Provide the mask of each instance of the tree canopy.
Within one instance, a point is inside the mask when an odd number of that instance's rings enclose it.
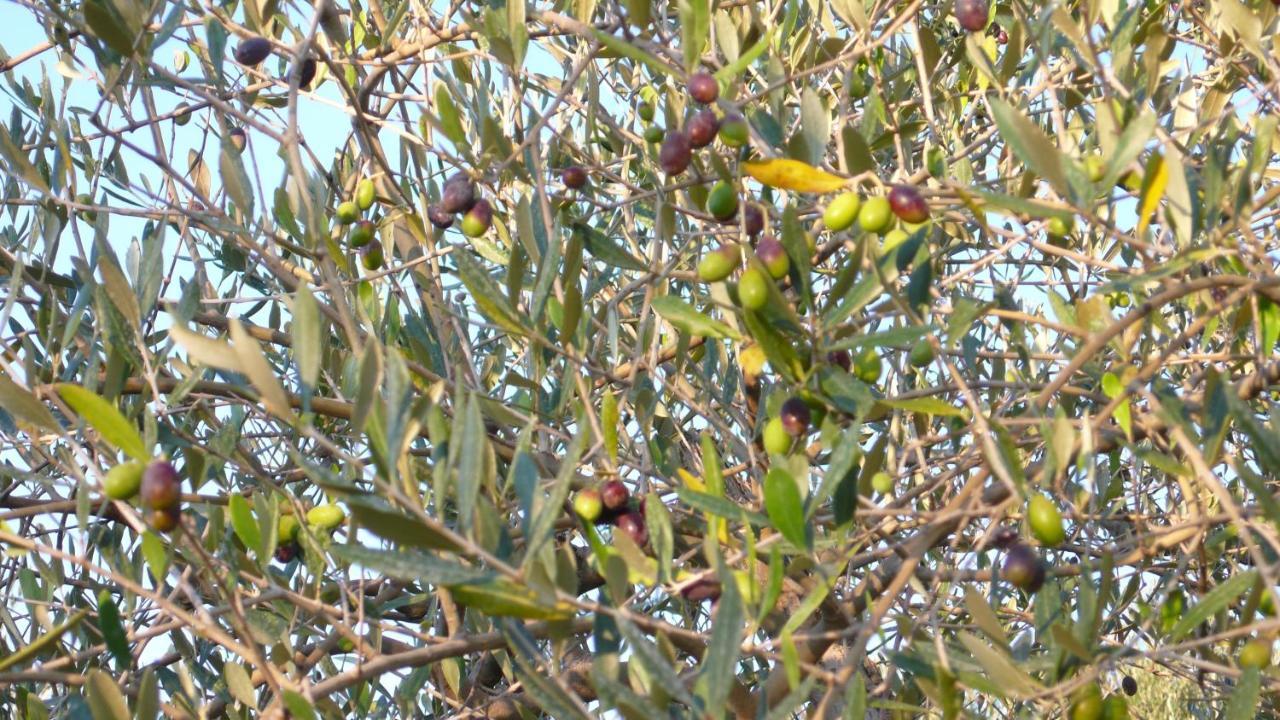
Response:
[[[317,0],[22,0],[3,9],[0,134],[0,551],[0,713],[11,718],[525,718],[1250,717],[1276,714],[1280,676],[1271,665],[1280,578],[1280,431],[1272,417],[1280,381],[1275,3],[1264,0],[944,0],[624,0]]]

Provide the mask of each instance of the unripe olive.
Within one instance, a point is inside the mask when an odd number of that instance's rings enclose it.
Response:
[[[652,122],[655,116],[656,111],[654,105],[648,102],[641,102],[637,108],[638,115],[644,122]]]
[[[1028,521],[1032,534],[1043,544],[1048,547],[1054,547],[1062,543],[1065,539],[1065,531],[1062,516],[1058,509],[1050,499],[1039,493],[1035,493],[1031,497],[1028,504]]]
[[[756,267],[748,267],[741,275],[738,285],[738,296],[742,307],[751,310],[758,310],[764,307],[769,298],[769,287],[771,280]]]
[[[659,143],[663,142],[665,136],[665,132],[661,127],[655,126],[649,126],[644,133],[644,139],[650,143]]]
[[[374,204],[376,197],[376,190],[373,181],[368,178],[364,178],[358,183],[355,193],[355,201],[359,209],[362,211],[368,210]]]
[[[870,82],[866,74],[861,72],[854,72],[849,83],[849,94],[852,99],[860,99],[866,97],[869,91]]]
[[[1112,694],[1105,698],[1103,705],[1102,720],[1126,720],[1130,717],[1128,703],[1123,695]]]
[[[767,453],[774,455],[781,455],[789,453],[794,441],[793,436],[788,433],[781,418],[771,418],[765,425],[762,434],[762,444]]]
[[[922,338],[914,344],[910,352],[909,359],[911,366],[919,368],[927,366],[933,361],[935,356],[933,347],[926,338]]]
[[[870,384],[877,382],[882,372],[882,360],[874,348],[867,347],[859,351],[853,362],[855,376],[864,382]]]
[[[874,491],[883,496],[889,496],[893,494],[894,486],[894,482],[892,476],[888,473],[883,471],[879,471],[871,478],[871,485]]]
[[[360,216],[360,211],[355,202],[349,201],[344,201],[337,206],[336,211],[336,218],[339,223],[343,225],[349,225],[356,222]]]
[[[356,248],[361,248],[371,243],[374,238],[376,226],[372,221],[366,220],[360,220],[354,224],[349,232],[348,240],[351,247]]]
[[[139,492],[146,466],[143,462],[136,461],[128,461],[115,466],[108,471],[103,481],[103,491],[106,496],[115,500],[126,500],[131,498]]]
[[[147,507],[153,509],[165,509],[176,508],[181,498],[181,481],[173,465],[166,460],[160,459],[153,461],[147,465],[143,472],[140,484],[140,491],[142,503]]]
[[[741,254],[739,246],[735,244],[726,244],[706,254],[700,262],[697,269],[700,279],[706,282],[718,282],[728,278],[739,265]]]
[[[492,209],[490,203],[486,200],[482,199],[475,202],[472,208],[464,215],[460,226],[463,233],[469,237],[479,237],[488,231],[492,222]]]
[[[834,232],[839,232],[851,226],[858,217],[861,204],[861,200],[856,192],[845,192],[834,198],[826,207],[823,214],[823,222],[826,228]]]
[[[858,212],[858,223],[865,232],[881,234],[891,227],[894,215],[888,199],[882,196],[876,196],[866,200]]]
[[[311,508],[306,515],[307,524],[321,531],[327,531],[335,529],[344,522],[346,515],[341,507],[331,504],[325,504]]]
[[[728,147],[738,148],[748,144],[750,137],[750,131],[746,120],[740,115],[725,116],[721,123],[718,135],[721,142]]]
[[[384,252],[381,244],[377,243],[371,243],[360,249],[360,257],[362,265],[367,271],[376,271],[381,269],[384,265],[385,261]]]
[[[277,532],[278,544],[284,544],[293,542],[297,538],[300,531],[300,525],[296,516],[292,514],[285,514],[280,516],[277,525]]]
[[[174,123],[179,126],[184,126],[188,124],[191,119],[192,115],[189,105],[185,102],[180,104],[175,108],[174,115]]]
[[[1069,218],[1065,218],[1058,216],[1053,216],[1048,221],[1046,225],[1046,230],[1051,240],[1064,238],[1073,231],[1074,221]]]
[[[1071,720],[1101,720],[1103,715],[1103,700],[1100,687],[1095,683],[1091,683],[1079,689],[1074,695],[1070,713]]]
[[[1248,668],[1265,668],[1271,664],[1272,642],[1260,639],[1253,639],[1246,643],[1240,650],[1238,662],[1241,667]]]
[[[1090,182],[1096,183],[1101,181],[1105,175],[1105,164],[1101,157],[1095,154],[1091,154],[1084,159],[1084,166],[1085,172]]]
[[[730,220],[737,214],[738,206],[738,198],[736,188],[728,182],[721,180],[714,185],[708,195],[706,203],[707,212],[717,220],[724,222]]]
[[[584,522],[593,523],[599,519],[603,511],[603,502],[599,490],[588,488],[578,492],[574,497],[573,506],[575,512]]]

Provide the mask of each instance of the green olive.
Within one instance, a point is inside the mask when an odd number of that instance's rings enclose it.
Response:
[[[858,223],[865,232],[880,234],[888,230],[892,225],[894,216],[888,199],[882,196],[876,196],[868,199],[862,206],[858,214]]]
[[[763,446],[768,453],[778,455],[787,454],[791,449],[793,442],[792,436],[788,434],[781,419],[776,417],[769,420],[766,424],[763,431]]]
[[[771,281],[766,274],[756,267],[749,267],[742,273],[738,286],[738,296],[742,307],[751,310],[758,310],[764,307],[769,298],[769,286]]]
[[[839,232],[851,226],[858,217],[861,204],[861,200],[856,192],[847,192],[839,195],[828,204],[823,213],[823,222],[826,228],[834,232]]]
[[[1048,547],[1054,547],[1062,543],[1065,539],[1065,531],[1061,514],[1053,502],[1045,496],[1037,493],[1032,495],[1029,501],[1027,513],[1029,526],[1033,535],[1043,544]]]

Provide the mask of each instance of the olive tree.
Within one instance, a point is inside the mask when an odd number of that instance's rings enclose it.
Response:
[[[998,0],[561,1],[278,0],[16,0],[3,6],[0,231],[0,549],[0,713],[11,718],[662,717],[1250,717],[1278,712],[1271,658],[1280,575],[1280,429],[1271,418],[1280,371],[1275,5],[1264,0]]]

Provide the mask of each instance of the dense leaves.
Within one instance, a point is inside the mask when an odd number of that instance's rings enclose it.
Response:
[[[709,2],[496,2],[87,0],[9,5],[1,32],[0,315],[6,332],[0,374],[0,587],[0,703],[12,717],[854,717],[1250,717],[1275,715],[1280,439],[1273,411],[1280,385],[1274,2]]]

